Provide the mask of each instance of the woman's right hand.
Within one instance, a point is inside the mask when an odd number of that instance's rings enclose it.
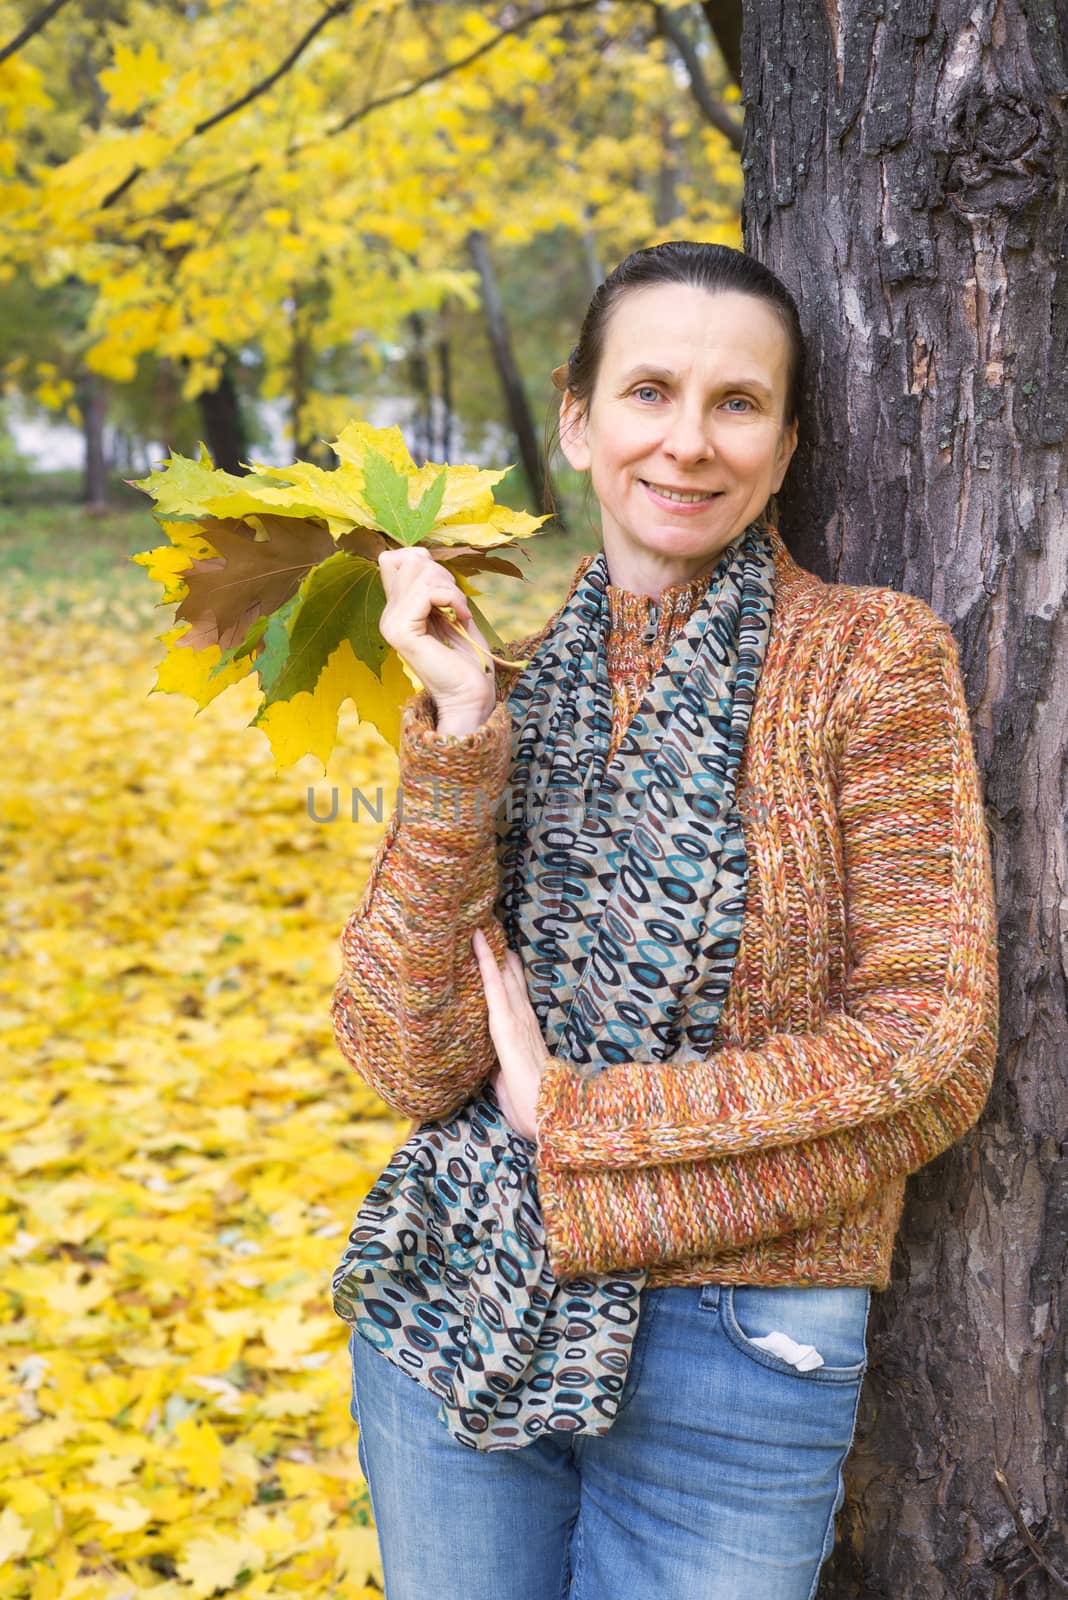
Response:
[[[489,647],[473,620],[468,600],[453,575],[422,546],[386,550],[377,558],[386,600],[380,623],[380,632],[422,683],[435,702],[439,730],[454,732],[472,731],[488,718],[496,705],[495,674],[484,672],[484,662],[470,643],[431,608],[440,605],[453,605],[461,624],[487,651]]]

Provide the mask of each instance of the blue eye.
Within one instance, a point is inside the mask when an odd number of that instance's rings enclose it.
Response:
[[[659,390],[651,384],[637,385],[631,392],[638,397],[643,393],[649,393],[659,398]],[[750,400],[742,396],[733,396],[726,404],[741,403],[748,410],[752,410],[753,406]],[[733,414],[745,414],[743,412]]]

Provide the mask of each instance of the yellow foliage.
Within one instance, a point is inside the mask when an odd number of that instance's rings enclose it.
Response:
[[[0,995],[4,1055],[0,1139],[12,1178],[0,1196],[0,1569],[3,1600],[66,1600],[69,1595],[208,1596],[237,1583],[240,1593],[381,1597],[381,1572],[348,1404],[347,1328],[332,1313],[328,1282],[357,1204],[405,1132],[343,1063],[330,1033],[329,1000],[339,961],[337,941],[382,829],[363,812],[327,825],[308,814],[307,782],[289,769],[279,780],[266,744],[242,733],[257,700],[246,684],[196,724],[188,701],[130,693],[151,679],[156,620],[149,605],[94,622],[101,603],[86,591],[58,627],[53,597],[22,603],[6,629],[12,659],[0,695],[10,738],[0,788],[0,844],[11,867]],[[346,794],[383,787],[391,810],[397,780],[395,755],[345,708],[328,779]]]
[[[0,691],[8,747],[0,784],[0,845],[9,868],[0,999],[3,1051],[0,1141],[11,1179],[0,1192],[0,1585],[1,1600],[182,1600],[224,1592],[321,1600],[382,1600],[382,1575],[349,1407],[348,1331],[331,1310],[330,1279],[358,1204],[407,1130],[346,1067],[333,1041],[328,1008],[340,961],[338,940],[396,798],[397,757],[346,705],[326,781],[339,792],[338,814],[292,767],[278,777],[266,744],[243,733],[258,697],[247,683],[198,721],[187,701],[130,692],[151,678],[157,620],[145,595],[135,607],[66,588],[73,610],[57,625],[55,595],[21,596],[5,626],[10,661]],[[505,636],[528,633],[560,603],[575,554],[567,544],[550,587],[487,576],[493,613],[521,602]]]
[[[169,74],[169,68],[161,59],[155,42],[150,40],[137,49],[121,42],[116,45],[113,65],[99,73],[100,83],[108,94],[111,108],[120,114],[130,114],[147,101],[156,98]]]
[[[266,0],[228,0],[197,7],[175,28],[173,11],[150,0],[136,0],[109,19],[104,35],[74,9],[0,67],[0,207],[5,237],[0,282],[19,269],[57,281],[68,275],[100,286],[88,364],[114,382],[132,381],[144,350],[169,358],[182,372],[182,396],[189,401],[214,382],[222,349],[257,342],[268,372],[264,395],[288,394],[297,324],[313,389],[316,358],[360,336],[396,344],[413,313],[434,313],[448,298],[478,309],[477,277],[466,267],[471,226],[482,226],[501,251],[520,249],[542,233],[569,234],[576,262],[589,235],[605,265],[657,235],[650,199],[663,156],[658,133],[667,121],[683,144],[682,170],[692,175],[694,202],[682,201],[671,231],[701,238],[722,221],[708,200],[738,209],[737,155],[681,103],[669,51],[662,40],[634,42],[611,8],[557,19],[515,34],[452,76],[440,77],[338,133],[352,102],[352,61],[375,59],[375,95],[403,89],[498,36],[499,24],[479,6],[460,5],[439,38],[426,33],[412,8],[390,6],[390,49],[373,55],[383,0],[359,0],[329,25],[274,86],[201,135],[194,129],[267,75],[316,14],[307,0],[282,14]],[[315,317],[292,318],[289,309],[309,288],[325,291]],[[83,55],[95,71],[72,79],[67,61]],[[93,75],[108,98],[103,108],[87,89]],[[131,272],[141,281],[136,296],[121,286]],[[574,128],[560,112],[577,107]]]
[[[48,380],[38,385],[35,391],[35,397],[41,405],[54,410],[62,410],[74,391],[74,384],[68,380]]]

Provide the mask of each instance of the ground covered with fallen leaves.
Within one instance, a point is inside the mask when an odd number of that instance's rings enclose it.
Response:
[[[396,758],[349,704],[327,777],[310,757],[277,775],[265,737],[247,725],[259,700],[251,682],[237,685],[198,715],[190,701],[150,691],[173,609],[153,610],[156,590],[134,569],[111,580],[4,586],[3,764],[0,770],[0,851],[5,901],[0,996],[2,1210],[0,1223],[0,1600],[171,1600],[220,1594],[360,1597],[381,1594],[381,1572],[350,1406],[347,1330],[330,1306],[330,1279],[358,1205],[405,1130],[341,1060],[328,1018],[342,924],[357,899],[383,824],[348,808],[353,789],[395,803]],[[486,582],[483,605],[505,639],[538,626],[562,597],[580,550],[552,536],[531,561],[532,582]],[[143,549],[159,537],[147,520]]]

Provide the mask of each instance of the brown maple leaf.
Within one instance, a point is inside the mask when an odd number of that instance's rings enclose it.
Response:
[[[241,643],[257,617],[271,614],[293,596],[309,570],[337,551],[337,544],[325,526],[317,521],[266,514],[256,516],[256,528],[241,519],[204,518],[198,526],[219,556],[195,560],[181,575],[189,591],[176,609],[175,619],[192,623],[190,628],[175,644],[196,650],[216,643],[223,651]],[[267,538],[256,538],[257,527]]]

